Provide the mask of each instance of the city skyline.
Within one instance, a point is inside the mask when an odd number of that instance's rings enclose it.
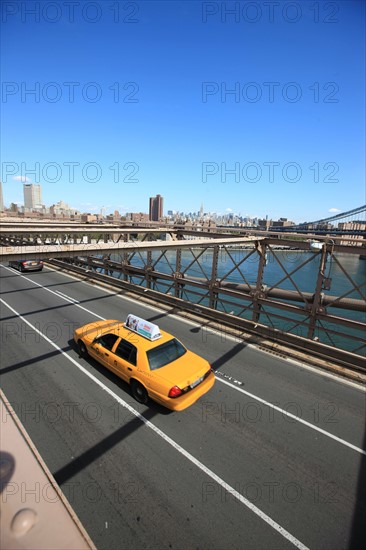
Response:
[[[252,222],[256,225],[266,224],[273,222],[277,225],[286,225],[317,222],[319,220],[302,219],[300,222],[291,220],[287,217],[281,216],[276,219],[267,215],[259,216],[244,215],[240,212],[227,211],[224,213],[210,212],[206,211],[202,202],[199,209],[191,209],[186,212],[178,209],[174,210],[168,209],[164,214],[164,197],[159,194],[153,197],[149,197],[149,202],[148,211],[130,212],[121,213],[113,208],[111,213],[107,214],[104,205],[99,210],[99,212],[79,211],[73,208],[61,198],[56,204],[48,205],[42,204],[42,186],[39,184],[23,184],[23,192],[24,200],[23,204],[17,203],[12,203],[8,206],[4,205],[2,189],[2,183],[0,180],[0,211],[5,213],[14,211],[14,206],[19,212],[28,213],[40,213],[47,218],[47,215],[56,215],[73,218],[76,215],[95,215],[101,219],[112,216],[129,219],[136,221],[157,221],[170,218],[176,220],[184,218],[203,221],[206,220],[218,221],[222,220],[238,222]],[[337,216],[341,212],[337,209],[330,209],[329,214]],[[360,223],[366,223],[361,220],[356,220]]]
[[[365,110],[364,3],[350,0],[337,2],[333,11],[329,3],[276,3],[271,11],[268,3],[247,3],[203,2],[136,2],[134,14],[119,14],[100,1],[93,4],[99,16],[75,6],[72,19],[65,3],[60,3],[58,18],[52,19],[52,10],[41,10],[37,17],[20,2],[18,11],[4,14],[2,41],[2,154],[1,176],[5,205],[22,202],[22,183],[42,184],[44,203],[50,205],[65,199],[74,210],[111,213],[145,212],[147,198],[159,192],[164,198],[165,210],[196,211],[203,202],[206,212],[278,219],[285,216],[298,223],[306,219],[320,219],[339,211],[346,211],[365,202]]]
[[[201,200],[199,208],[195,206],[189,206],[187,210],[179,209],[179,205],[172,208],[169,207],[165,210],[188,215],[194,213],[199,212],[203,215],[209,215],[228,216],[233,215],[239,217],[255,219],[263,219],[267,217],[271,219],[279,219],[283,217],[291,218],[287,212],[280,211],[280,213],[277,217],[269,214],[271,208],[269,207],[261,211],[261,206],[255,209],[256,214],[248,212],[239,206],[237,209],[227,208],[223,211],[222,210],[214,211],[203,208],[204,204]],[[2,208],[10,209],[10,205],[14,204],[20,207],[25,206],[24,191],[25,187],[33,186],[40,189],[40,196],[42,196],[42,185],[31,182],[30,178],[18,175],[13,178],[13,181],[21,183],[23,190],[23,201],[17,200],[4,200],[4,188],[1,183]],[[117,206],[112,205],[106,206],[102,201],[100,205],[92,205],[89,203],[85,204],[85,209],[80,211],[85,213],[98,214],[112,214],[116,210],[120,211]],[[66,202],[69,209],[77,211],[80,210],[70,204],[70,199],[63,198],[58,194],[58,198],[57,202],[47,205],[43,205],[47,208]],[[148,205],[133,212],[150,214],[151,197],[146,198]],[[347,210],[333,207],[327,210],[323,217],[325,218],[333,214],[336,214]],[[306,214],[305,217],[294,219],[294,223],[300,223],[311,220]],[[121,216],[133,213],[122,207]],[[356,205],[353,204],[350,209]],[[162,196],[158,194],[155,196]]]
[[[168,210],[164,215],[164,197],[157,193],[156,197],[149,197],[149,210],[148,219],[151,221],[158,221],[164,218],[176,218],[180,216],[185,216],[204,219],[205,217],[213,219],[220,217],[228,219],[231,217],[252,220],[257,220],[262,218],[254,216],[242,216],[240,212],[236,214],[232,212],[227,212],[224,214],[213,212],[205,212],[203,203],[200,204],[199,210],[192,209],[188,212],[183,212],[179,210]],[[24,205],[16,205],[25,211],[23,212],[41,212],[45,213],[50,211],[61,214],[62,210],[66,214],[71,215],[71,213],[90,214],[94,214],[91,212],[79,212],[72,208],[62,198],[58,203],[48,206],[42,204],[42,186],[39,184],[23,184]],[[95,213],[101,217],[105,217],[105,207],[101,207],[99,212]],[[147,216],[147,212],[132,213],[134,212],[126,212],[126,215],[141,214]],[[0,181],[0,191],[2,197],[2,184]],[[0,211],[5,210],[3,202]],[[6,208],[11,211],[11,205]],[[283,220],[288,218],[279,218]],[[117,212],[114,209],[114,214]]]
[[[102,206],[100,213],[82,212],[73,209],[63,200],[48,207],[44,205],[28,208],[23,205],[19,208],[13,202],[9,210],[4,208],[0,201],[0,210],[5,218],[20,214],[25,217],[34,217],[41,216],[44,221],[59,218],[72,221],[80,220],[89,222],[105,220],[109,222],[127,221],[145,223],[151,221],[171,221],[180,223],[207,224],[225,224],[246,227],[257,227],[265,229],[271,227],[289,227],[299,223],[282,216],[276,220],[267,215],[263,217],[243,216],[239,213],[229,213],[221,214],[205,212],[203,202],[198,210],[186,212],[168,210],[165,214],[163,210],[164,198],[159,194],[149,198],[149,213],[139,212],[131,212],[124,215],[116,210],[111,214],[106,215]],[[343,218],[348,221],[338,223],[338,228],[359,230],[365,228],[366,221],[358,216],[364,206],[343,213],[333,212],[327,219],[315,220],[304,220],[300,223],[315,227],[330,228],[335,226],[330,222],[334,219],[338,220]],[[33,190],[33,184],[23,184],[24,194],[24,202],[31,200],[36,204],[41,201],[42,190],[40,185],[35,185]],[[0,199],[2,192],[2,184],[0,180]],[[352,222],[349,216],[353,217]],[[16,210],[12,207],[16,206]]]

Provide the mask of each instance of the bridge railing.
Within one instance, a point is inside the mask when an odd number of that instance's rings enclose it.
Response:
[[[273,342],[289,345],[295,348],[361,371],[365,370],[365,314],[366,310],[365,291],[366,281],[351,267],[362,261],[355,247],[345,247],[328,244],[313,252],[306,248],[304,243],[291,242],[301,248],[275,248],[272,240],[265,239],[244,247],[232,247],[212,244],[204,247],[192,247],[187,249],[167,250],[162,244],[159,250],[126,251],[119,257],[101,257],[87,256],[66,260],[69,266],[90,277],[96,278],[144,295],[153,296],[156,300],[186,311],[197,312],[210,319],[263,337]],[[332,278],[338,283],[339,293],[332,290]],[[292,261],[286,261],[286,255],[292,255]],[[65,266],[65,261],[57,264]]]

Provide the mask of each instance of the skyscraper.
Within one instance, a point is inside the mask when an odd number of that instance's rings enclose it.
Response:
[[[152,221],[159,221],[163,216],[163,197],[159,194],[155,197],[151,197],[150,199],[149,210],[149,220]]]
[[[42,204],[41,185],[37,184],[23,184],[24,200],[24,208],[29,209],[41,208]]]

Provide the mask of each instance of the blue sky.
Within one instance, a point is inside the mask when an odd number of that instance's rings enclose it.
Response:
[[[364,1],[316,2],[311,1],[277,2],[125,1],[110,0],[67,2],[2,1],[2,140],[1,159],[4,202],[23,202],[22,180],[41,184],[46,206],[62,200],[82,211],[99,212],[102,206],[109,212],[147,212],[149,197],[160,193],[164,198],[164,210],[198,211],[202,202],[205,211],[277,218],[283,216],[298,222],[328,217],[329,212],[349,210],[365,203],[365,5]]]

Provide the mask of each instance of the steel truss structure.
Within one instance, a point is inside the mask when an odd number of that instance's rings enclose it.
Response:
[[[212,319],[242,329],[253,331],[267,338],[286,343],[360,370],[366,370],[364,357],[366,349],[365,334],[366,295],[365,291],[366,279],[356,281],[349,264],[349,257],[357,261],[362,250],[358,247],[336,245],[333,240],[326,242],[318,249],[306,254],[300,253],[311,250],[310,243],[304,240],[297,241],[262,238],[247,244],[214,244],[197,245],[193,240],[188,248],[187,241],[176,241],[173,249],[161,243],[158,250],[146,243],[143,250],[126,250],[98,257],[89,255],[66,259],[90,274],[116,279],[123,287],[136,291],[151,292],[159,299],[180,308],[200,312]],[[332,275],[335,270],[342,281],[342,293],[332,294]],[[269,282],[267,275],[269,260],[276,268],[277,278]],[[310,269],[315,276],[308,280],[307,275]],[[291,255],[296,261],[287,261]]]
[[[317,248],[313,249],[309,234],[291,234],[260,232],[249,232],[242,228],[203,228],[199,231],[193,228],[97,226],[81,224],[21,224],[2,224],[0,256],[2,262],[18,258],[35,258],[48,260],[81,273],[88,278],[106,280],[126,290],[151,296],[157,301],[167,303],[176,310],[192,312],[227,327],[254,335],[357,370],[366,372],[365,357],[366,345],[364,337],[366,327],[365,272],[363,268],[365,247],[347,245],[345,236],[317,237]]]

